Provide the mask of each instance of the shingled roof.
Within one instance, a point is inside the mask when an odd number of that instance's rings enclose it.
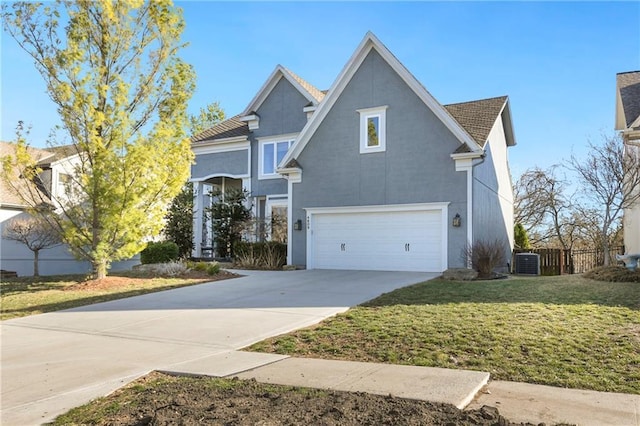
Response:
[[[469,134],[480,146],[484,147],[490,132],[507,99],[507,95],[498,97],[459,103],[444,105],[446,109],[453,117]],[[464,145],[455,153],[469,152],[469,148],[464,149]]]
[[[221,139],[236,137],[248,136],[250,131],[246,122],[240,121],[241,115],[236,115],[192,137],[192,144],[196,145],[199,143]]]
[[[318,89],[314,86],[309,83],[288,69],[283,67],[284,70],[293,78],[306,90],[315,98],[317,102],[322,101],[327,91],[322,91]]]
[[[618,73],[616,76],[617,89],[619,92],[620,97],[624,114],[624,121],[628,129],[640,116],[640,71],[633,71],[631,72]]]

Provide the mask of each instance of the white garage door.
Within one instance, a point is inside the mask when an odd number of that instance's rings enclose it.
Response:
[[[442,210],[423,210],[421,211],[368,211],[337,213],[316,213],[312,215],[310,235],[311,241],[309,254],[312,267],[318,269],[336,269],[441,272],[446,258],[442,221]]]

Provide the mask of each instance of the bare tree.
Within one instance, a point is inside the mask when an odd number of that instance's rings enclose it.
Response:
[[[631,150],[626,150],[622,140],[617,136],[608,136],[604,135],[602,144],[588,143],[590,151],[585,159],[581,160],[572,155],[569,168],[577,173],[580,180],[581,193],[590,206],[599,223],[599,240],[604,252],[605,265],[609,264],[611,243],[619,231],[618,224],[624,210],[640,200],[640,191],[635,190],[640,184],[640,158],[633,154]]]
[[[538,168],[529,169],[522,174],[515,184],[515,222],[522,224],[530,238],[532,244],[539,244],[543,242],[552,240],[557,241],[565,249],[571,247],[565,237],[565,228],[568,224],[569,211],[572,205],[571,198],[564,193],[568,183],[557,175],[559,166],[555,165],[545,170]]]
[[[45,249],[60,245],[60,235],[51,225],[44,220],[39,218],[29,218],[27,219],[15,219],[9,222],[4,231],[4,238],[24,244],[34,255],[34,263],[33,276],[39,276],[39,251]]]

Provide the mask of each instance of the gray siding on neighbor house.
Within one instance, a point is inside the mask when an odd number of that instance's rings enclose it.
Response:
[[[251,190],[252,196],[261,196],[275,194],[287,194],[287,181],[283,178],[258,180],[260,158],[258,138],[290,134],[300,132],[307,122],[306,115],[302,109],[310,102],[304,96],[284,78],[281,78],[265,100],[256,111],[260,117],[259,128],[253,131],[250,137],[252,154],[251,164],[252,172],[252,186]]]
[[[39,254],[39,274],[44,276],[49,275],[74,274],[85,274],[91,272],[91,264],[86,261],[77,260],[71,253],[67,245],[60,245],[41,250]],[[34,262],[34,254],[24,244],[2,238],[0,242],[0,269],[16,272],[20,276],[33,276]],[[27,219],[31,217],[28,213],[23,212],[18,214],[14,211],[8,214],[3,210],[2,215],[3,220],[0,224],[0,235],[4,234],[5,227],[14,219]],[[139,255],[135,255],[129,260],[113,262],[110,267],[110,271],[130,270],[133,266],[139,264]]]
[[[249,161],[248,156],[248,150],[242,150],[195,155],[195,163],[191,167],[191,178],[196,179],[214,175],[249,176],[248,165]]]
[[[463,216],[466,211],[466,172],[455,172],[455,163],[449,156],[461,143],[376,52],[372,51],[350,81],[297,160],[302,168],[302,183],[293,185],[293,221],[305,218],[304,208],[313,207],[354,206],[440,202],[450,202],[448,209],[450,220],[457,212]],[[359,154],[359,109],[386,105],[386,152]],[[466,240],[465,220],[460,228],[448,227],[448,267],[462,266],[460,251]],[[293,263],[305,265],[306,261],[306,231],[293,231]]]

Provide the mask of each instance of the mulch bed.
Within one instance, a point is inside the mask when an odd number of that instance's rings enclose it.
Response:
[[[89,291],[131,287],[141,282],[148,281],[151,277],[139,276],[141,277],[121,276],[113,275],[97,280],[86,280],[63,288],[67,291],[72,290],[84,290]],[[224,280],[241,276],[224,270],[214,275],[209,275],[205,272],[197,271],[192,271],[173,278],[183,278],[193,280],[198,280],[195,282],[210,282]]]

